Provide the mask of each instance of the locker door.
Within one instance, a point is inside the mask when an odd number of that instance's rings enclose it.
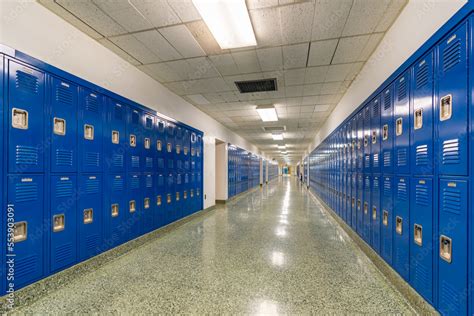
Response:
[[[48,130],[47,134],[51,137],[51,172],[55,173],[60,172],[77,172],[77,112],[78,90],[77,86],[68,82],[52,77],[51,80],[50,100],[51,104],[51,114],[49,118]]]
[[[366,175],[364,178],[364,193],[362,209],[363,209],[363,222],[364,234],[363,234],[365,241],[369,244],[371,244],[371,193],[372,195],[371,188],[371,184],[372,180],[370,176]]]
[[[381,121],[380,94],[372,101],[371,106],[371,139],[370,137],[371,145],[371,164],[373,173],[381,173],[381,163],[380,159],[381,145]]]
[[[425,174],[433,174],[433,118],[434,114],[433,99],[433,52],[430,52],[418,61],[413,67],[414,77],[413,88],[413,100],[411,114],[412,129],[411,156],[411,164],[413,173],[420,175]]]
[[[44,275],[43,268],[43,255],[45,252],[43,237],[44,210],[43,199],[43,182],[44,180],[42,175],[25,175],[19,176],[8,176],[8,205],[13,205],[7,208],[7,220],[9,228],[14,223],[13,230],[7,232],[7,256],[11,254],[15,255],[14,262],[14,278],[15,289],[18,289],[37,280]],[[8,271],[8,265],[11,258],[6,257],[6,271]]]
[[[166,224],[170,223],[174,221],[174,212],[175,204],[174,200],[175,188],[174,182],[175,176],[173,171],[168,170],[166,178],[166,205],[165,209],[166,213]]]
[[[43,142],[44,130],[44,87],[45,75],[41,72],[13,61],[9,59],[8,101],[9,121],[8,138],[8,169],[9,173],[43,172],[44,168],[44,155],[41,147]]]
[[[127,185],[127,202],[128,204],[126,216],[128,225],[127,226],[128,235],[127,239],[129,240],[138,237],[141,233],[140,228],[143,210],[143,193],[142,188],[141,177],[139,173],[132,173],[128,174]]]
[[[357,203],[356,207],[357,213],[357,231],[359,235],[359,236],[363,237],[364,235],[363,211],[364,199],[363,201],[364,191],[364,178],[362,174],[358,174],[357,177],[357,199],[356,203]]]
[[[91,172],[93,173],[102,171],[103,121],[103,116],[106,109],[103,97],[97,93],[81,87],[80,91],[79,108],[78,141],[80,158],[79,163],[79,172]]]
[[[156,148],[156,165],[158,172],[162,174],[165,172],[166,164],[165,158],[166,156],[165,152],[166,150],[166,133],[165,122],[159,119],[158,118],[157,127]]]
[[[357,145],[356,151],[357,159],[357,172],[362,172],[363,170],[363,164],[364,150],[363,145],[364,139],[363,141],[364,135],[363,114],[363,110],[361,110],[357,115],[357,140],[356,147]]]
[[[124,174],[112,174],[107,176],[107,190],[109,193],[106,198],[106,202],[104,206],[104,221],[105,227],[104,231],[105,235],[105,244],[111,248],[112,248],[124,242],[128,239],[128,224],[127,220],[128,206],[125,189],[126,185],[126,179]]]
[[[357,172],[357,120],[356,116],[352,118],[351,123],[351,138],[352,156],[351,171],[353,172]]]
[[[155,154],[154,145],[156,141],[155,133],[154,132],[155,118],[153,115],[145,113],[143,119],[143,129],[144,133],[143,148],[143,162],[142,167],[144,172],[152,172],[154,169],[154,162]]]
[[[175,126],[173,123],[167,122],[167,126],[166,127],[167,131],[166,136],[166,152],[167,168],[168,172],[176,170],[175,169],[175,152],[174,154],[175,146]]]
[[[381,178],[378,176],[374,176],[372,180],[372,185],[371,208],[370,213],[371,211],[371,238],[372,244],[371,244],[373,248],[376,252],[380,253],[381,230],[381,219],[380,196],[380,192]]]
[[[395,136],[394,145],[395,173],[400,174],[407,174],[410,172],[409,157],[410,133],[410,116],[409,112],[410,82],[410,70],[408,70],[395,81],[394,86],[394,118]]]
[[[142,185],[143,189],[143,197],[141,201],[143,209],[141,224],[142,222],[142,230],[141,228],[142,233],[146,233],[151,231],[154,227],[154,221],[153,221],[156,211],[154,200],[155,194],[153,179],[153,173],[145,173],[142,178],[144,182]]]
[[[352,216],[351,211],[351,203],[352,189],[351,176],[352,175],[348,174],[346,176],[346,223],[349,225],[351,225],[351,220]]]
[[[156,224],[156,229],[165,225],[165,196],[166,192],[165,187],[165,177],[163,173],[159,172],[156,176],[156,181],[157,185],[155,186],[156,208],[155,217],[154,221]]]
[[[104,154],[105,160],[105,166],[106,170],[116,173],[121,173],[125,172],[125,154],[128,148],[126,128],[127,123],[126,119],[127,115],[127,107],[124,105],[111,99],[107,99],[108,109],[107,127],[103,130],[105,130],[104,138],[106,150]]]
[[[467,71],[469,68],[467,64],[467,24],[464,23],[444,39],[437,48],[439,61],[438,62],[437,98],[438,102],[437,117],[438,137],[437,141],[438,145],[438,163],[439,173],[445,175],[467,175],[468,167],[468,157],[467,152],[468,148],[467,129],[468,124]]]
[[[428,302],[433,303],[433,252],[436,248],[436,244],[432,238],[433,234],[433,180],[430,178],[413,178],[411,182],[411,191],[413,195],[410,200],[410,209],[411,207],[410,219],[410,283],[416,291],[422,295]]]
[[[393,111],[392,88],[391,84],[382,94],[382,98],[381,102],[382,106],[381,113],[381,132],[382,140],[381,144],[382,158],[382,172],[390,174],[393,173],[393,141],[394,137],[393,118]]]
[[[352,120],[348,122],[347,123],[346,137],[347,141],[347,170],[348,172],[352,172],[353,171],[352,166],[353,147],[352,138]]]
[[[409,235],[410,211],[409,207],[410,195],[409,190],[410,186],[409,177],[395,177],[396,187],[394,197],[394,201],[393,216],[394,220],[393,227],[394,231],[393,236],[393,265],[395,269],[405,280],[409,281]]]
[[[51,178],[51,204],[49,218],[51,222],[50,235],[50,272],[55,272],[76,263],[77,259],[77,219],[76,217],[77,179],[76,175],[53,175]]]
[[[467,181],[447,179],[440,179],[439,212],[439,231],[438,272],[439,300],[438,309],[442,314],[461,315],[466,315],[467,311],[467,299],[465,293],[467,286],[467,236],[468,186]]]
[[[363,163],[364,165],[364,169],[363,169],[365,173],[370,173],[372,169],[371,162],[371,119],[372,103],[370,103],[364,108],[363,113],[364,117],[363,119],[364,125],[363,129],[364,133],[363,141],[364,155],[364,159]]]
[[[184,178],[184,183],[183,202],[184,216],[187,216],[191,214],[190,210],[191,208],[190,201],[191,201],[189,196],[190,188],[190,181],[189,172],[188,174],[187,172],[183,174]]]
[[[183,207],[183,186],[184,182],[183,175],[179,170],[175,174],[175,191],[173,197],[175,199],[174,216],[175,220],[177,220],[183,217],[184,216]]]
[[[127,158],[127,162],[126,166],[128,172],[140,172],[142,163],[141,161],[143,148],[144,144],[143,138],[144,138],[143,131],[141,123],[142,112],[135,108],[129,107],[127,133],[128,151],[126,156]]]
[[[393,194],[392,190],[393,186],[393,180],[391,176],[387,176],[383,178],[382,198],[381,227],[381,253],[384,260],[391,265],[392,263],[392,229],[393,223],[392,219],[393,213]]]
[[[81,261],[96,255],[105,250],[101,242],[103,237],[102,230],[102,202],[102,176],[98,174],[93,175],[83,175],[79,176],[79,192],[78,209],[76,214],[78,223],[78,232],[79,260]]]
[[[357,199],[358,195],[357,188],[357,176],[356,174],[352,174],[351,180],[352,184],[351,201],[351,225],[354,231],[358,230],[357,229]]]

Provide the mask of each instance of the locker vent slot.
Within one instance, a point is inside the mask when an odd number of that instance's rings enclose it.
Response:
[[[387,90],[384,95],[384,110],[390,109],[391,105],[391,97],[390,90]]]
[[[15,199],[16,203],[21,202],[36,201],[38,198],[38,184],[33,182],[23,182],[19,183],[16,183],[15,188]]]
[[[373,107],[372,116],[376,118],[379,117],[380,113],[380,108],[378,100],[375,100],[373,104]]]
[[[18,145],[16,147],[16,164],[19,165],[38,165],[39,154],[38,149],[38,148],[30,146]]]
[[[415,201],[416,205],[425,206],[429,206],[430,203],[429,198],[428,189],[423,185],[416,185],[415,194]]]
[[[70,180],[66,180],[68,181],[57,181],[55,191],[56,189],[56,197],[60,198],[67,197],[71,197],[73,194],[73,182]]]
[[[99,113],[99,102],[97,97],[93,97],[92,95],[88,94],[86,98],[86,110],[95,113]]]
[[[461,214],[461,206],[462,200],[461,191],[457,189],[453,188],[444,188],[443,190],[442,201],[442,211],[443,211],[456,214]]]
[[[87,166],[99,167],[100,166],[99,161],[100,163],[100,154],[96,152],[86,152],[85,162]]]
[[[117,191],[123,191],[124,189],[124,179],[122,178],[114,178],[112,182],[112,191],[116,192]]]
[[[439,296],[440,300],[439,305],[442,306],[446,306],[450,308],[449,313],[453,315],[458,315],[462,314],[460,310],[461,304],[457,303],[462,300],[461,294],[458,294],[458,290],[452,287],[450,283],[445,280],[444,279],[441,283]]]
[[[415,77],[416,85],[416,89],[419,89],[425,86],[428,82],[428,65],[429,64],[425,63],[423,65],[418,68],[418,72],[416,74],[416,79]]]
[[[164,168],[164,159],[162,158],[158,158],[157,163],[158,161],[158,168]]]
[[[72,166],[73,164],[73,151],[71,150],[57,149],[56,152],[56,165],[59,166]]]
[[[153,184],[153,178],[151,176],[147,176],[146,179],[146,187],[148,188],[152,188]]]
[[[408,200],[407,184],[404,182],[399,182],[397,185],[397,195],[399,200],[406,201]]]
[[[100,183],[99,179],[95,178],[96,179],[87,179],[85,185],[85,193],[88,194],[95,194],[99,193]]]
[[[391,197],[391,186],[390,182],[386,182],[388,181],[384,182],[384,185],[383,190],[384,196]]]
[[[55,249],[55,259],[57,263],[61,263],[65,261],[68,261],[73,256],[72,247],[72,243],[68,243],[57,247]]]
[[[62,85],[58,85],[56,89],[56,101],[61,103],[69,105],[73,104],[73,91],[69,88]]]
[[[138,156],[132,156],[131,159],[131,164],[133,168],[139,168],[140,166],[140,160],[139,162],[140,157]]]
[[[147,129],[151,129],[153,126],[153,119],[150,117],[146,117],[145,124],[145,125]]]
[[[458,40],[453,41],[449,46],[445,47],[442,54],[443,66],[443,72],[446,72],[452,68],[460,62],[461,58],[461,44],[460,39],[456,39]]]
[[[397,151],[397,166],[406,166],[408,162],[408,152],[406,148],[404,148]]]
[[[373,158],[373,167],[377,168],[378,166],[379,168],[379,155],[378,153],[374,153]]]
[[[416,147],[416,165],[419,166],[424,166],[428,165],[428,145],[420,145]]]
[[[164,186],[164,178],[161,174],[158,178],[158,186]]]
[[[387,167],[391,166],[391,152],[387,151],[386,150],[383,154],[384,166]]]
[[[86,243],[87,253],[91,254],[92,253],[96,253],[98,249],[100,239],[98,234],[93,234],[95,235],[91,235],[86,238]]]
[[[149,157],[146,157],[146,168],[153,168],[153,158]]]
[[[453,140],[449,140],[443,141],[443,152],[442,163],[446,165],[447,164],[459,164],[460,162],[459,144],[459,140],[457,139],[451,139]]]
[[[38,94],[39,89],[39,85],[38,78],[35,76],[19,70],[17,70],[16,73],[16,88],[25,92],[33,94]]]
[[[431,283],[428,278],[428,272],[425,266],[420,263],[421,262],[416,262],[416,265],[414,265],[414,272],[415,270],[414,277],[414,282],[417,286],[418,288],[421,287],[425,287]]]
[[[38,265],[37,267],[38,259],[37,255],[32,255],[21,259],[17,259],[15,263],[15,279],[19,280],[22,278],[26,277],[31,274],[33,274],[37,271]]]
[[[406,98],[407,94],[407,80],[405,80],[402,78],[404,80],[399,81],[398,92],[398,101],[400,101]]]
[[[112,165],[115,167],[122,168],[124,164],[124,158],[122,154],[118,154],[114,153],[112,159]]]
[[[140,182],[138,177],[134,178],[132,178],[131,181],[131,189],[139,189],[140,186],[139,183]]]

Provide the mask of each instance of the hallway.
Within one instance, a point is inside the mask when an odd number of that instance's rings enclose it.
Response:
[[[261,190],[257,189],[191,221],[95,270],[77,277],[61,288],[48,294],[30,305],[16,310],[21,313],[112,312],[127,313],[250,314],[353,313],[415,313],[405,299],[390,284],[348,236],[294,178],[283,178],[272,182]]]

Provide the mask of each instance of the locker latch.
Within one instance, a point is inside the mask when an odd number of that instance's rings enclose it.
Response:
[[[66,122],[64,119],[58,118],[55,117],[53,120],[53,130],[54,134],[63,136],[64,135],[66,134]]]
[[[384,226],[388,226],[388,211],[384,210],[383,213],[383,220],[382,218],[383,222],[382,220]]]
[[[196,189],[196,195],[199,196],[200,196],[200,189]]]
[[[84,127],[84,138],[87,140],[94,140],[94,126],[87,124],[85,124]]]
[[[367,215],[368,213],[368,204],[366,201],[364,204],[364,214]]]
[[[111,216],[113,217],[117,217],[119,214],[119,205],[117,204],[112,204],[111,207]]]
[[[190,197],[193,198],[194,196],[194,191],[192,188],[190,191]]]
[[[361,208],[361,201],[359,200],[357,200],[357,209],[360,210]]]
[[[159,196],[157,196],[156,200],[157,206],[160,206],[162,203],[162,199],[160,194]]]
[[[130,213],[134,213],[136,210],[136,204],[135,200],[131,200],[129,203],[129,211]]]
[[[423,124],[423,109],[421,108],[419,109],[417,109],[414,114],[414,129],[416,130],[422,128]]]
[[[197,157],[200,157],[200,151],[199,148],[196,152]]]
[[[130,147],[137,147],[137,136],[136,136],[132,134],[131,136],[130,134]]]
[[[442,121],[449,120],[452,116],[452,95],[450,94],[445,96],[440,99],[440,121]]]
[[[377,131],[372,131],[372,144],[376,144],[377,142]]]
[[[144,148],[146,149],[150,149],[151,145],[151,143],[150,138],[145,138],[144,141]]]
[[[13,128],[22,129],[28,129],[28,111],[16,108],[12,108],[12,126]]]
[[[187,191],[184,191],[183,194],[183,198],[186,199],[187,199]]]
[[[171,202],[171,194],[167,194],[167,203],[170,204]]]
[[[414,224],[414,241],[417,245],[422,246],[423,240],[422,226],[418,224]]]
[[[171,143],[167,143],[167,152],[170,153],[172,152],[172,147]]]
[[[388,124],[385,124],[383,127],[383,131],[382,135],[383,133],[382,137],[383,135],[383,140],[388,140],[389,134],[389,129]]]
[[[184,156],[185,155],[189,154],[188,153],[188,148],[186,145],[183,149]]]
[[[25,221],[21,221],[23,222],[18,222],[14,224],[14,241],[15,243],[23,241],[27,239],[27,222]]]
[[[53,232],[59,232],[64,230],[65,226],[65,216],[64,214],[60,214],[58,215],[54,215],[53,218]]]
[[[157,149],[157,151],[162,151],[162,142],[159,140],[158,140],[156,145]]]
[[[374,206],[373,205],[372,212],[372,219],[375,220],[377,219],[377,208]]]
[[[369,137],[370,136],[366,135],[364,137],[364,147],[367,147],[369,143]]]
[[[452,239],[444,235],[441,235],[440,238],[440,257],[444,260],[449,263],[451,263],[452,259]]]
[[[355,206],[355,199],[353,196],[351,202],[352,208],[356,207]]]
[[[181,149],[180,145],[176,145],[176,149],[175,147],[176,151],[176,154],[180,154],[181,150]]]
[[[194,156],[195,154],[195,149],[193,148],[191,148],[191,156]]]
[[[403,224],[403,220],[400,216],[396,216],[396,232],[400,235],[402,235]]]
[[[150,207],[150,199],[148,198],[144,198],[144,209],[149,209]]]
[[[86,208],[83,212],[83,223],[85,224],[89,224],[93,222],[93,209],[91,208],[87,209]]]
[[[119,144],[119,132],[114,130],[113,132],[112,130],[112,143],[115,144]]]
[[[176,201],[179,201],[180,199],[180,192],[176,192],[175,195]]]
[[[403,120],[402,118],[398,118],[396,121],[396,136],[401,136],[403,133]]]

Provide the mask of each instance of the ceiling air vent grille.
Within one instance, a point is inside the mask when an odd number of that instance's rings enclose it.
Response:
[[[235,83],[241,94],[242,93],[252,93],[259,92],[272,91],[276,91],[277,89],[277,85],[276,78],[271,78],[273,79],[254,80],[246,81],[236,81]]]
[[[266,132],[282,132],[286,130],[286,126],[263,126],[262,129]]]

